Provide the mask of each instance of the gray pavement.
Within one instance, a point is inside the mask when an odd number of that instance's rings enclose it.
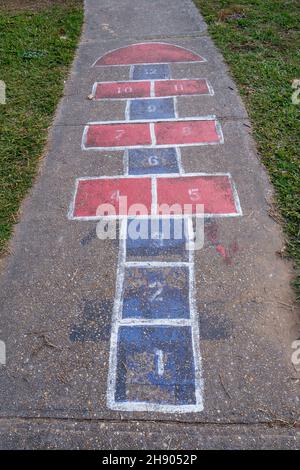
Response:
[[[221,55],[208,35],[205,23],[191,1],[165,0],[146,1],[86,0],[84,29],[73,67],[51,130],[46,154],[33,189],[22,205],[20,220],[11,243],[11,255],[3,261],[0,289],[1,322],[0,337],[7,345],[7,365],[0,367],[0,448],[101,448],[106,449],[299,448],[299,379],[291,361],[292,343],[297,337],[298,314],[290,286],[292,267],[277,255],[283,244],[282,230],[269,214],[272,190],[256,151],[247,114]],[[95,81],[128,80],[129,67],[91,67],[97,58],[109,51],[135,43],[156,40],[184,47],[206,58],[204,63],[171,63],[172,78],[208,78],[214,90],[214,96],[178,97],[178,117],[216,115],[221,124],[224,136],[224,144],[181,148],[182,165],[187,173],[230,172],[236,185],[243,213],[242,217],[210,219],[205,222],[205,245],[195,256],[196,303],[200,330],[204,407],[202,411],[187,413],[164,413],[152,411],[121,411],[109,409],[106,402],[111,330],[119,248],[118,240],[99,240],[95,235],[96,221],[68,221],[67,214],[77,176],[123,175],[123,151],[81,151],[81,139],[84,126],[88,121],[124,120],[125,101],[98,102],[87,99]],[[226,248],[228,256],[224,259],[216,249],[217,244]],[[83,340],[74,341],[74,331],[79,331]]]

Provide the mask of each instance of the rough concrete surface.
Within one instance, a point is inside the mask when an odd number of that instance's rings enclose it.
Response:
[[[291,360],[291,344],[297,337],[297,314],[290,286],[291,266],[277,255],[283,244],[282,230],[269,215],[272,188],[257,155],[246,111],[222,57],[207,34],[205,23],[191,1],[167,0],[146,1],[86,0],[84,30],[72,69],[50,133],[47,151],[34,187],[22,205],[21,218],[11,243],[11,254],[3,264],[0,288],[1,322],[0,337],[7,345],[7,365],[0,367],[0,447],[4,449],[25,448],[180,449],[299,448],[299,429],[295,424],[299,418],[299,381]],[[171,64],[172,78],[207,78],[213,86],[214,96],[178,97],[178,117],[201,116],[215,113],[222,126],[225,144],[182,148],[182,164],[186,172],[230,172],[235,182],[243,212],[243,217],[210,219],[205,222],[205,246],[195,254],[196,303],[199,317],[204,393],[204,410],[196,413],[165,413],[110,410],[106,404],[106,395],[111,325],[119,247],[119,240],[99,240],[95,234],[96,222],[68,221],[67,214],[77,176],[123,175],[123,151],[81,151],[82,128],[89,121],[124,120],[124,101],[98,102],[87,99],[95,81],[128,80],[129,67],[91,67],[95,60],[108,51],[139,42],[158,40],[189,49],[206,58],[207,63]],[[216,241],[227,249],[225,259],[216,249]],[[77,333],[84,341],[72,341]]]

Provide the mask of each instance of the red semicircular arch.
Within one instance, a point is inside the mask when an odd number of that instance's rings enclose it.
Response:
[[[206,61],[202,57],[195,53],[184,48],[166,43],[141,43],[120,48],[107,53],[96,61],[94,66],[121,65],[148,64],[155,63],[188,62],[201,62]]]

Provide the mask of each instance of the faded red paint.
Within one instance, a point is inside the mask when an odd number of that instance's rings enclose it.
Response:
[[[151,140],[150,127],[148,123],[125,123],[123,124],[93,124],[88,126],[88,130],[86,135],[85,148],[127,147],[141,145],[151,145]]]
[[[179,204],[183,211],[184,205],[191,205],[190,209],[187,213],[198,213],[196,205],[204,204],[204,214],[228,214],[237,213],[237,210],[234,199],[231,184],[228,176],[187,176],[176,178],[157,178],[157,197],[158,205],[165,203],[170,205]]]
[[[136,82],[104,82],[98,83],[96,88],[95,97],[96,99],[113,98],[111,99],[125,98],[150,97],[150,81]]]
[[[192,121],[185,120],[187,121],[159,122],[154,124],[157,145],[162,145],[166,144],[171,145],[206,143],[220,143],[220,137],[217,132],[216,124],[216,120],[206,120]]]
[[[99,178],[88,180],[80,180],[78,186],[75,198],[74,213],[74,217],[89,217],[99,215],[114,215],[112,212],[105,214],[104,207],[101,213],[99,206],[102,204],[109,204],[115,211],[115,215],[128,215],[128,210],[126,209],[135,204],[141,204],[145,208],[140,212],[143,216],[149,214],[151,209],[151,178],[124,178],[104,179]],[[127,206],[120,204],[120,197],[127,197]],[[132,215],[137,214],[131,212]]]
[[[163,43],[142,43],[125,47],[109,52],[97,60],[94,66],[113,65],[123,65],[147,63],[159,63],[182,62],[203,62],[204,60],[201,56],[185,49],[174,45]]]
[[[186,95],[190,95],[209,94],[209,89],[207,83],[205,79],[197,79],[193,80],[171,80],[155,81],[155,96],[159,97],[168,96]]]

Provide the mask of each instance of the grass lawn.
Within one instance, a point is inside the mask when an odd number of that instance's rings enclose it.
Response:
[[[230,0],[193,0],[208,24],[210,34],[223,54],[245,102],[253,127],[253,131],[261,158],[268,171],[276,192],[276,204],[282,218],[287,240],[286,247],[283,254],[292,258],[296,267],[295,285],[298,298],[300,298],[300,151],[300,99],[298,105],[292,103],[292,83],[294,79],[300,79],[300,37],[299,33],[300,15],[300,0],[241,0],[237,2]]]
[[[20,203],[31,185],[37,170],[39,159],[42,155],[47,137],[47,132],[60,97],[63,91],[63,82],[67,75],[80,34],[83,17],[82,1],[76,0],[40,0],[35,1],[25,0],[5,0],[0,3],[0,80],[4,80],[6,87],[6,104],[0,104],[0,254],[4,253],[14,224],[17,220]]]

